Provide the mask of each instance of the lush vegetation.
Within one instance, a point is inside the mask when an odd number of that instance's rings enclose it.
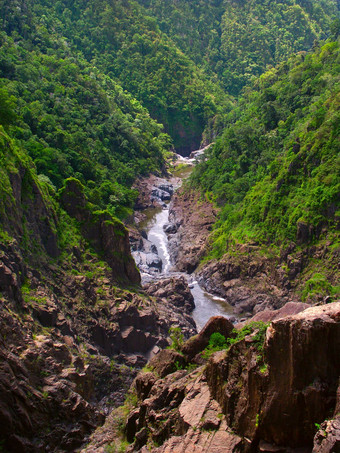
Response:
[[[325,227],[329,233],[336,230],[339,219],[339,193],[340,189],[339,172],[339,79],[340,59],[338,42],[328,42],[313,53],[296,55],[276,68],[271,69],[261,76],[239,101],[238,106],[227,116],[227,126],[222,136],[208,152],[208,159],[200,164],[193,173],[192,184],[205,190],[206,195],[222,208],[212,247],[212,256],[221,257],[226,251],[226,245],[229,240],[244,241],[255,241],[267,244],[280,244],[291,241],[308,242],[318,238]]]
[[[2,102],[1,123],[7,125],[19,144],[25,148],[36,164],[38,174],[43,175],[55,188],[60,188],[65,178],[75,176],[85,185],[90,201],[102,208],[108,207],[115,215],[124,216],[132,205],[136,194],[129,188],[136,176],[160,169],[164,161],[164,153],[170,148],[171,140],[162,130],[162,126],[156,123],[138,101],[128,94],[110,78],[97,71],[80,57],[74,58],[62,49],[60,53],[55,49],[49,56],[37,50],[26,50],[24,41],[17,42],[3,33],[1,37],[0,60],[0,94]],[[61,45],[61,41],[56,41],[55,46]]]
[[[0,2],[1,21],[0,44],[0,121],[13,141],[13,146],[34,162],[38,178],[54,197],[67,178],[75,177],[83,184],[87,199],[97,209],[107,209],[113,215],[122,219],[130,214],[136,195],[131,186],[136,176],[159,171],[164,167],[164,158],[173,143],[184,152],[199,144],[204,127],[210,139],[224,129],[223,134],[209,153],[209,160],[196,167],[192,185],[202,187],[207,196],[221,207],[221,215],[212,248],[212,256],[222,257],[228,239],[276,242],[319,237],[323,227],[336,228],[337,165],[339,45],[330,42],[312,54],[301,53],[275,68],[270,69],[246,88],[235,107],[219,86],[220,80],[230,92],[237,93],[269,64],[286,58],[289,53],[311,46],[315,40],[330,32],[335,37],[339,32],[339,22],[332,22],[337,4],[332,0],[316,2],[292,0],[284,3],[251,1],[237,2],[206,1],[178,2],[110,0],[4,1]],[[170,137],[154,118],[163,122]],[[178,49],[176,42],[192,59]]]
[[[226,97],[218,86],[209,80],[159,29],[155,19],[148,17],[143,9],[137,4],[129,0],[110,1],[106,0],[80,0],[73,2],[65,0],[56,2],[27,0],[23,5],[19,6],[13,2],[4,1],[0,11],[3,18],[3,29],[16,40],[24,41],[25,48],[60,58],[71,56],[88,62],[88,72],[96,76],[102,74],[118,82],[145,106],[153,117],[162,123],[173,138],[176,148],[184,152],[198,146],[206,123],[225,103]],[[72,79],[72,70],[67,76]]]
[[[260,358],[262,359],[264,346],[265,336],[269,323],[265,323],[261,321],[254,321],[248,323],[240,329],[233,329],[231,337],[227,339],[224,336],[218,332],[214,332],[211,336],[209,340],[209,344],[203,352],[203,356],[208,359],[213,353],[221,350],[225,350],[229,349],[232,345],[244,340],[247,335],[252,335],[252,344],[255,348],[260,354]]]
[[[276,0],[248,0],[224,2],[220,0],[195,0],[190,2],[183,0],[170,0],[165,2],[161,0],[138,0],[142,5],[158,19],[161,30],[171,36],[177,45],[209,74],[215,75],[229,93],[236,94],[255,77],[263,73],[268,65],[274,65],[286,59],[294,52],[310,49],[315,41],[329,36],[332,21],[336,18],[337,2],[326,0],[316,2],[311,0],[291,0],[283,2]]]

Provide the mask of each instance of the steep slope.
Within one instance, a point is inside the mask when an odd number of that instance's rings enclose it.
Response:
[[[160,171],[164,164],[164,156],[170,145],[170,138],[162,132],[162,127],[151,119],[147,111],[134,99],[108,77],[95,70],[80,56],[75,56],[66,49],[62,40],[55,37],[56,41],[48,46],[49,55],[40,51],[39,47],[34,50],[30,49],[30,41],[21,38],[17,43],[3,32],[0,53],[1,86],[4,99],[11,99],[12,109],[16,114],[16,120],[12,119],[11,132],[28,151],[36,164],[38,173],[58,189],[62,186],[64,178],[76,176],[85,185],[87,195],[91,202],[104,209],[109,208],[112,214],[122,217],[127,215],[133,204],[136,195],[130,188],[137,174],[146,174],[151,171]]]
[[[159,29],[155,20],[147,16],[144,10],[132,1],[116,1],[98,0],[70,2],[31,2],[30,0],[18,5],[8,1],[2,2],[1,15],[3,19],[3,29],[9,34],[15,37],[17,32],[28,49],[39,49],[42,53],[57,54],[59,58],[69,54],[78,60],[80,52],[89,64],[88,69],[93,78],[99,72],[111,77],[137,98],[150,112],[151,116],[164,124],[166,131],[172,136],[177,151],[187,154],[199,146],[203,130],[208,120],[227,102],[222,90],[205,76]]]
[[[229,116],[227,126],[222,136],[207,154],[207,159],[198,166],[193,173],[192,184],[206,190],[206,196],[220,207],[220,214],[207,257],[220,259],[225,255],[224,262],[233,262],[237,267],[243,255],[251,261],[259,252],[281,263],[283,274],[299,288],[303,297],[314,291],[324,295],[336,290],[338,276],[337,271],[339,227],[339,120],[338,116],[339,104],[339,42],[329,42],[312,54],[301,54],[261,76],[251,89],[240,99],[238,107]],[[295,278],[310,266],[301,280]],[[240,247],[241,243],[248,243],[251,247]]]
[[[98,211],[87,200],[81,183],[76,178],[69,178],[58,195],[44,179],[38,177],[32,160],[14,139],[0,125],[0,371],[0,437],[1,447],[10,452],[73,451],[81,446],[92,431],[103,422],[113,407],[122,403],[127,389],[136,373],[146,362],[153,350],[168,346],[169,328],[177,324],[187,337],[196,332],[194,323],[189,315],[192,305],[192,297],[185,281],[174,282],[168,293],[169,302],[160,297],[150,297],[139,288],[140,275],[131,256],[127,230],[119,220],[111,216],[108,211]],[[3,109],[4,116],[9,120],[11,104],[7,102],[7,111]]]
[[[254,76],[258,76],[265,71],[267,65],[274,65],[288,58],[292,53],[303,50],[309,50],[315,40],[323,39],[329,35],[332,21],[337,18],[338,10],[337,1],[325,0],[318,2],[296,0],[287,2],[250,0],[225,2],[217,0],[197,0],[189,2],[181,0],[163,2],[159,0],[139,0],[149,13],[157,18],[161,30],[168,34],[182,50],[209,73],[215,73],[228,93],[238,95],[244,85],[248,85]]]
[[[338,451],[339,363],[337,359],[340,346],[340,302],[320,307],[313,307],[289,316],[281,315],[269,325],[259,322],[247,325],[238,331],[232,330],[232,324],[224,318],[216,317],[211,319],[202,331],[183,345],[180,352],[165,350],[149,362],[147,370],[138,375],[131,390],[132,396],[125,409],[130,408],[130,412],[126,418],[124,431],[128,442],[133,444],[125,451],[166,453],[172,451],[181,451],[230,453],[311,452],[314,444],[315,451],[329,453]],[[117,445],[112,420],[107,422],[102,431],[98,432],[84,452],[94,453],[99,446],[114,449]]]

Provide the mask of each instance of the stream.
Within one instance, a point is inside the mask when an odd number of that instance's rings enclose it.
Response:
[[[170,255],[168,249],[168,241],[166,233],[164,231],[163,226],[168,223],[169,211],[168,206],[161,208],[151,208],[142,212],[146,215],[146,220],[140,223],[139,227],[143,229],[147,234],[148,241],[155,245],[157,249],[158,255],[162,261],[162,268],[160,272],[156,273],[149,273],[141,271],[142,281],[148,281],[161,278],[173,276],[184,276],[188,282],[192,294],[194,298],[195,308],[192,314],[197,326],[199,332],[210,318],[210,317],[215,316],[235,317],[232,307],[223,299],[208,293],[198,284],[194,274],[181,273],[174,269],[170,259]]]

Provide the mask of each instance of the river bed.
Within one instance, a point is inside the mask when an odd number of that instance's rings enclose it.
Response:
[[[154,244],[157,248],[158,254],[161,259],[163,264],[161,272],[154,274],[141,273],[142,277],[142,281],[149,281],[153,279],[166,277],[183,275],[187,280],[193,296],[195,304],[195,308],[192,314],[197,326],[199,332],[211,316],[224,316],[228,318],[234,317],[233,308],[223,299],[207,293],[198,283],[194,274],[181,273],[176,271],[173,267],[168,249],[168,241],[167,236],[164,231],[163,227],[168,221],[169,212],[168,208],[151,208],[144,211],[147,219],[139,225],[147,234],[148,240]]]

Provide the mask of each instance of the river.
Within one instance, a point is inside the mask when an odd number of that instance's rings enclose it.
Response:
[[[199,332],[211,316],[217,316],[234,317],[235,315],[231,306],[223,299],[212,295],[203,290],[196,280],[194,274],[180,273],[173,269],[168,250],[168,239],[162,227],[168,222],[169,212],[169,208],[159,208],[157,209],[149,209],[144,212],[148,218],[139,226],[145,230],[148,236],[148,240],[154,244],[157,248],[158,254],[162,261],[162,271],[156,275],[143,273],[141,274],[144,281],[157,278],[184,275],[187,280],[193,296],[195,304],[195,308],[192,314],[197,326]]]

